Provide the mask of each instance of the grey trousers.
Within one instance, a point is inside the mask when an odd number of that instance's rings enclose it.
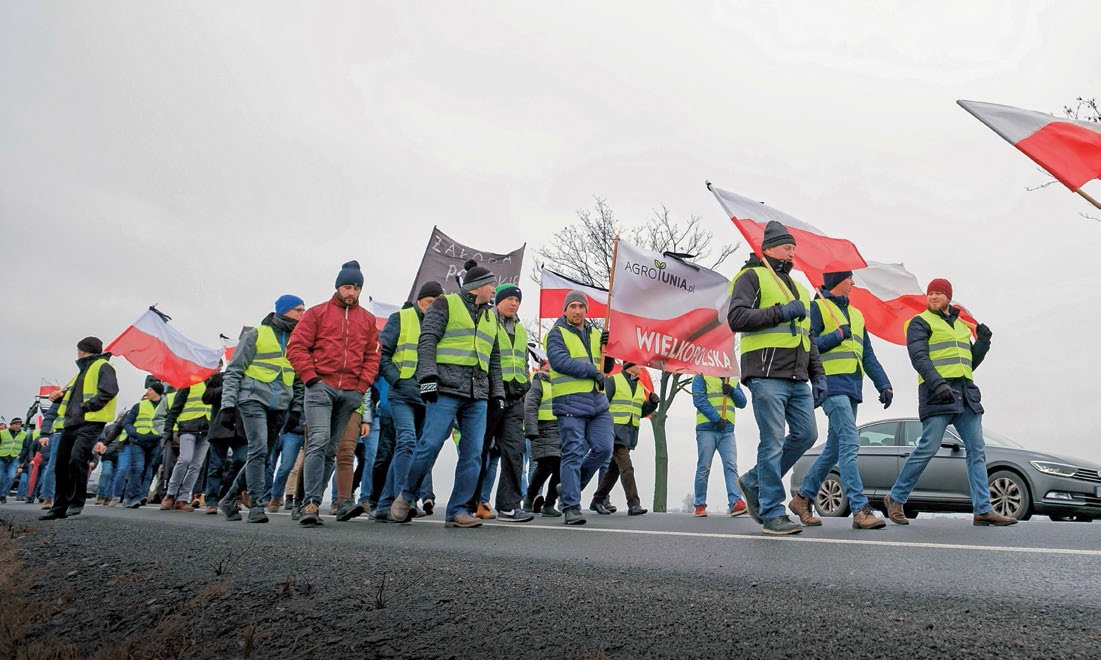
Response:
[[[306,446],[306,457],[303,465],[304,503],[321,506],[326,482],[325,476],[332,473],[325,466],[335,464],[337,450],[351,415],[363,401],[363,394],[354,390],[339,390],[322,381],[308,388],[305,394]]]
[[[174,466],[166,491],[166,495],[177,499],[190,499],[209,447],[209,443],[206,432],[197,432],[180,431],[179,436],[180,445],[179,455]]]

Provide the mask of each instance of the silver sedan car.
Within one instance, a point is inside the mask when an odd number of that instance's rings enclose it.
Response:
[[[1030,450],[999,434],[983,429],[992,503],[996,512],[1025,521],[1034,515],[1047,515],[1053,520],[1090,521],[1101,516],[1101,464],[1080,459]],[[914,417],[866,423],[858,427],[860,442],[858,464],[865,493],[873,507],[883,510],[882,499],[889,492],[907,457],[911,454],[921,435],[921,422]],[[953,427],[949,426],[940,450],[929,463],[904,508],[908,517],[916,517],[919,512],[971,512],[971,503],[962,441]],[[849,511],[838,469],[835,465],[816,495],[815,505],[822,516],[848,516]],[[813,447],[797,462],[792,471],[793,494],[824,446],[822,442]]]

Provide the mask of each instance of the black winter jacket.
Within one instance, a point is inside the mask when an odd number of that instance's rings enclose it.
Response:
[[[78,359],[76,363],[79,369],[79,373],[73,384],[70,396],[70,404],[66,408],[65,426],[74,426],[84,423],[83,415],[87,412],[93,412],[103,409],[118,393],[118,385],[115,371],[109,363],[103,366],[99,372],[98,391],[88,402],[80,403],[84,380],[88,367],[98,359],[110,359],[111,353],[103,353]]]
[[[447,327],[449,316],[449,306],[446,297],[442,296],[436,299],[422,318],[421,332],[418,343],[418,361],[415,377],[419,384],[430,378],[437,378],[439,393],[472,400],[485,400],[505,397],[502,376],[499,348],[495,340],[491,353],[488,374],[478,366],[464,366],[436,363],[437,347]],[[494,313],[488,304],[476,305],[473,296],[465,291],[459,294],[476,325],[481,315]]]
[[[525,434],[531,441],[531,460],[537,460],[541,458],[561,456],[561,444],[556,420],[538,421],[538,413],[544,385],[549,381],[549,374],[545,372],[536,372],[532,378],[530,388],[525,396],[524,407],[524,424]]]
[[[910,321],[907,333],[907,349],[912,365],[924,381],[918,387],[919,416],[920,420],[939,415],[952,415],[964,412],[965,404],[977,414],[983,414],[984,410],[981,404],[981,393],[974,381],[963,378],[944,379],[936,370],[929,356],[929,338],[932,332],[928,323],[922,317],[915,317]],[[972,362],[972,371],[976,370],[990,349],[989,341],[977,340],[971,344]],[[953,388],[955,396],[952,403],[940,403],[934,400],[934,392],[941,382],[946,382]],[[959,308],[949,306],[949,315],[939,315],[944,319],[944,323],[952,325],[959,314]]]

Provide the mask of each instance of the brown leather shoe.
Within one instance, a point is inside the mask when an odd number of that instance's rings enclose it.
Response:
[[[887,511],[888,518],[894,523],[900,525],[908,525],[909,523],[905,515],[904,509],[902,504],[892,499],[890,495],[886,495],[883,500],[884,505]]]
[[[163,497],[160,507],[161,510],[172,510],[175,504],[175,498],[170,496]]]
[[[1009,526],[1017,524],[1017,519],[1003,515],[993,510],[986,513],[974,515],[973,526]]]
[[[852,525],[853,529],[880,529],[886,526],[886,522],[875,514],[871,507],[866,505],[866,506],[854,514]]]
[[[174,510],[178,511],[187,512],[192,512],[195,510],[188,502],[184,501],[177,501],[174,505]]]
[[[281,498],[273,498],[269,503],[267,511],[271,513],[276,513],[280,511],[284,503],[284,498],[280,497]]]
[[[478,518],[465,513],[461,513],[452,519],[446,521],[445,527],[472,528],[481,526],[484,523]]]
[[[484,520],[493,519],[497,517],[491,508],[485,503],[479,503],[476,513],[476,517]]]
[[[204,514],[209,515],[217,515],[219,512],[217,505],[210,505],[205,508]]]
[[[798,493],[792,497],[788,507],[799,519],[802,524],[806,526],[822,526],[822,520],[814,516],[812,506],[812,502],[807,498]]]

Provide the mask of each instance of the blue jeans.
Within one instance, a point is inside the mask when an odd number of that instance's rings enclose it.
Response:
[[[723,469],[727,494],[727,508],[732,508],[742,497],[737,487],[737,452],[733,425],[727,424],[726,430],[722,431],[696,428],[697,460],[694,488],[694,506],[706,505],[709,475],[715,452],[719,453]]]
[[[850,509],[854,515],[868,505],[858,467],[859,439],[856,426],[857,402],[846,395],[836,395],[828,397],[822,407],[829,421],[826,446],[806,474],[798,490],[801,495],[810,500],[814,500],[822,483],[836,463],[840,472],[841,480]]]
[[[107,498],[113,496],[114,476],[117,462],[113,461],[103,460],[100,464],[100,473],[97,488],[97,498]]]
[[[610,457],[613,449],[614,427],[610,413],[606,411],[591,417],[558,416],[558,421],[561,449],[560,480],[562,487],[561,505],[563,510],[580,509],[581,492],[591,479]]]
[[[17,499],[25,499],[29,493],[27,493],[29,482],[29,473],[25,471],[19,475],[19,481],[17,491]],[[28,470],[33,469],[28,466]]]
[[[964,444],[966,455],[966,464],[974,514],[985,514],[992,510],[989,493],[988,476],[985,459],[985,447],[981,425],[981,415],[975,413],[965,402],[963,413],[931,416],[922,421],[922,434],[917,446],[904,465],[890,493],[890,497],[897,502],[905,503],[929,461],[940,449],[944,434],[949,423],[954,425]]]
[[[19,463],[18,456],[0,458],[0,496],[6,498],[8,495],[16,476]]]
[[[272,481],[271,495],[273,499],[284,498],[288,478],[296,461],[304,441],[304,435],[293,433],[283,433],[280,437],[281,448],[280,453],[281,459]]]
[[[494,451],[489,453],[487,460],[486,470],[479,495],[479,503],[489,503],[498,472],[501,456],[499,452]]]
[[[787,498],[782,478],[814,443],[818,436],[811,388],[807,382],[758,377],[750,379],[748,386],[752,394],[752,407],[760,433],[757,465],[743,476],[743,485],[748,488],[756,488],[758,492],[760,516],[765,522],[784,514],[784,504]],[[785,436],[785,421],[789,431]]]
[[[451,436],[452,421],[457,419],[461,433],[458,449],[459,455],[456,467],[454,487],[446,508],[446,519],[451,520],[461,514],[468,513],[468,503],[473,496],[480,469],[479,465],[484,439],[487,414],[487,401],[466,399],[440,393],[437,403],[427,405],[422,436],[418,439],[406,484],[402,491],[402,496],[411,502],[416,500],[424,478],[430,471],[443,445]]]
[[[379,420],[377,417],[372,424],[368,436],[362,440],[363,448],[363,452],[361,476],[359,487],[360,491],[358,502],[363,503],[368,500],[373,486],[372,467],[374,463],[377,452],[380,433],[380,427]]]
[[[112,488],[109,494],[111,495],[113,499],[121,501],[123,499],[124,491],[130,472],[131,458],[129,444],[124,444],[120,448],[116,456],[116,464],[114,472]]]
[[[390,465],[386,474],[385,484],[377,504],[377,512],[387,512],[394,499],[406,489],[418,438],[423,432],[425,411],[423,407],[393,398],[390,402],[394,431],[394,447]],[[431,469],[429,469],[418,495],[424,496],[424,483],[427,481],[429,492],[431,488]]]
[[[42,476],[42,484],[41,497],[45,500],[53,500],[55,495],[55,485],[57,454],[56,448],[60,442],[61,436],[61,432],[56,432],[51,434],[46,448],[47,458]]]
[[[152,464],[156,461],[156,456],[159,451],[159,440],[128,440],[131,465],[124,500],[134,502],[146,498],[149,490],[149,482],[145,480],[147,476],[151,481],[152,475]]]

